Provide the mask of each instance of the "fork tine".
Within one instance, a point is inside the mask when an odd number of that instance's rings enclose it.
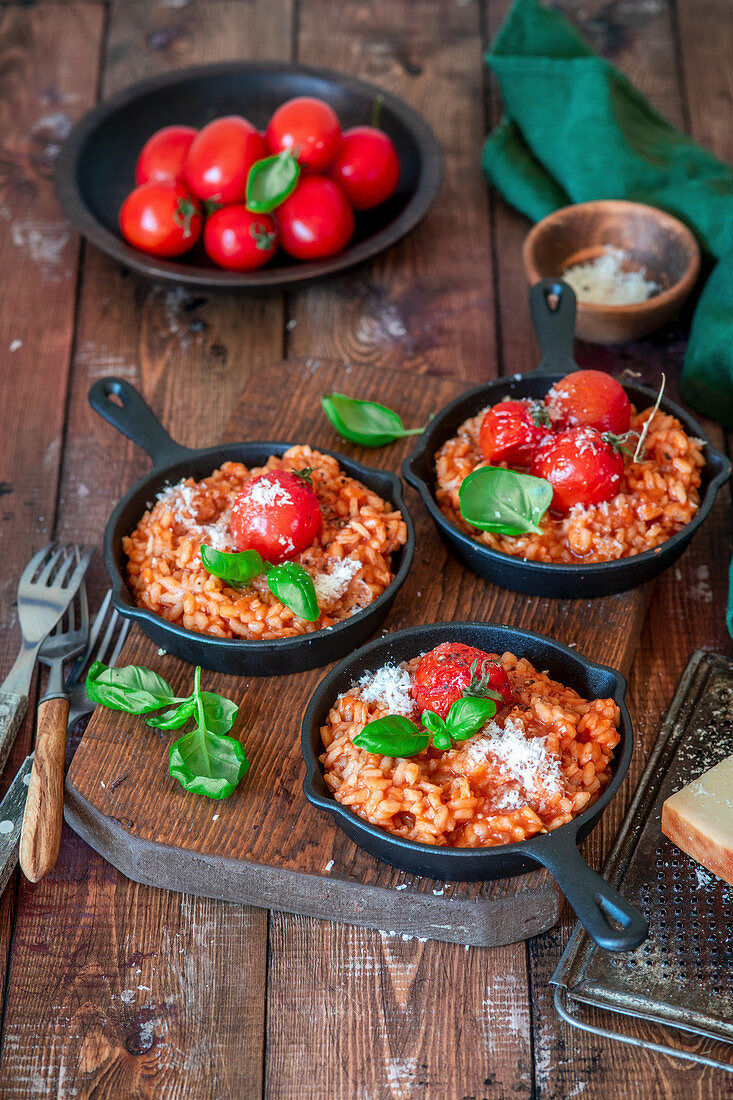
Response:
[[[84,581],[82,581],[79,591],[80,613],[80,618],[79,629],[88,635],[89,628],[89,613],[87,593]]]
[[[46,556],[57,548],[57,541],[53,541],[37,552],[28,562],[20,577],[20,581],[30,581]]]
[[[131,626],[131,620],[125,620],[122,627],[119,632],[117,642],[113,652],[111,655],[108,663],[110,667],[115,667]]]
[[[35,583],[39,585],[43,585],[48,584],[51,575],[58,563],[65,553],[65,548],[57,547],[52,555],[45,564]]]
[[[75,547],[75,556],[76,566],[71,574],[65,576],[62,587],[66,589],[79,585],[86,571],[92,553],[91,549],[86,549],[82,555],[80,547]]]

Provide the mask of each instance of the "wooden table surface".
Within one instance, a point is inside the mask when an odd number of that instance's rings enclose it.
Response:
[[[13,0],[0,6],[0,249],[3,277],[0,336],[2,372],[0,633],[4,676],[20,643],[14,603],[17,578],[30,553],[53,536],[99,546],[110,505],[147,467],[146,459],[90,411],[86,393],[94,379],[113,373],[135,383],[175,437],[192,446],[216,443],[249,376],[282,357],[319,356],[474,383],[536,363],[519,250],[528,223],[489,191],[478,167],[482,138],[502,111],[496,88],[482,67],[482,54],[508,7],[507,1],[273,0]],[[574,920],[568,911],[557,928],[531,941],[497,949],[463,948],[164,892],[128,881],[65,827],[57,869],[36,887],[14,876],[0,904],[1,1097],[187,1098],[309,1097],[479,1100],[650,1097],[718,1098],[733,1095],[731,1076],[587,1035],[559,1023],[547,984]],[[421,228],[378,260],[330,282],[285,294],[230,295],[189,292],[139,279],[80,242],[56,204],[51,180],[54,158],[70,126],[96,102],[137,79],[197,63],[244,58],[296,59],[361,75],[402,96],[430,121],[445,151],[445,182],[439,201]],[[721,157],[733,161],[733,6],[729,0],[564,0],[560,4],[602,54],[621,66],[667,117]],[[640,743],[627,785],[583,850],[592,863],[601,864],[689,655],[697,647],[733,653],[724,622],[727,565],[732,551],[728,489],[682,561],[656,582],[630,679],[629,701]],[[580,364],[633,369],[654,380],[664,368],[675,392],[689,317],[644,342],[610,350],[577,345]],[[33,721],[28,715],[1,784],[5,785],[31,747]],[[107,585],[99,551],[89,577],[95,607]],[[722,431],[708,423],[714,442],[724,444]]]

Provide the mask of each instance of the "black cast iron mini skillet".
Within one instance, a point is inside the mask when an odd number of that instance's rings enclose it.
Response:
[[[633,950],[646,938],[648,927],[642,916],[581,858],[576,845],[589,834],[624,781],[631,759],[633,743],[632,727],[625,703],[626,681],[616,670],[595,663],[552,639],[517,628],[489,623],[450,622],[418,626],[376,639],[342,661],[319,684],[309,702],[302,724],[302,749],[307,767],[303,790],[310,803],[332,815],[349,837],[371,854],[407,872],[445,881],[481,881],[514,876],[543,865],[552,873],[586,930],[601,947],[616,951]],[[372,825],[335,800],[325,782],[319,758],[324,750],[319,733],[337,696],[368,671],[375,671],[387,663],[401,663],[444,642],[458,641],[500,654],[507,651],[530,660],[534,666],[587,698],[613,698],[621,712],[619,744],[615,750],[611,782],[595,804],[565,826],[522,842],[482,849],[447,848],[408,841]]]
[[[136,621],[152,640],[169,652],[193,664],[230,674],[275,675],[301,671],[331,663],[364,642],[380,627],[411,567],[415,544],[414,526],[403,499],[401,481],[391,472],[373,469],[321,447],[322,452],[333,455],[347,474],[358,479],[401,511],[407,530],[407,543],[392,556],[393,582],[371,605],[332,627],[296,637],[260,641],[218,638],[196,633],[170,623],[157,614],[136,606],[126,582],[122,537],[131,533],[160,490],[186,477],[203,478],[227,461],[243,462],[246,466],[262,466],[271,455],[281,455],[293,444],[286,442],[256,441],[227,444],[204,449],[189,449],[172,440],[135,388],[119,378],[109,377],[93,383],[88,396],[93,409],[149,454],[154,463],[152,471],[128,491],[115,508],[107,524],[104,539],[104,558],[112,583],[113,603],[124,615]]]
[[[506,398],[543,398],[554,383],[578,367],[572,356],[575,315],[575,296],[570,286],[559,280],[545,279],[530,289],[530,304],[542,355],[539,367],[531,373],[504,378],[466,392],[448,405],[431,420],[413,452],[403,461],[402,476],[419,492],[443,540],[455,556],[473,572],[506,588],[532,595],[583,598],[605,596],[639,586],[670,567],[683,552],[711,510],[717,492],[731,474],[731,462],[711,445],[702,429],[688,413],[673,402],[663,398],[661,408],[679,419],[688,435],[705,440],[699,510],[689,524],[657,548],[633,556],[603,563],[553,564],[517,558],[490,548],[461,531],[442,514],[435,499],[435,454],[467,418]],[[654,404],[657,394],[648,387],[624,381],[624,389],[638,410]],[[558,304],[553,308],[547,298],[556,295]]]

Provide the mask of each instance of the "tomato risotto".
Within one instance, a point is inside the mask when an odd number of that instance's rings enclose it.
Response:
[[[305,446],[293,446],[281,457],[271,457],[263,467],[249,469],[240,463],[228,462],[200,481],[189,478],[165,489],[123,543],[129,584],[137,604],[186,629],[223,638],[262,639],[283,638],[327,628],[373,603],[392,581],[391,554],[406,542],[406,525],[399,510],[341,470],[336,459]],[[200,553],[202,543],[225,553],[238,550],[230,529],[232,506],[246,484],[258,475],[274,470],[298,472],[307,469],[323,518],[322,528],[312,544],[294,558],[313,578],[320,616],[312,622],[301,619],[269,590],[265,575],[258,575],[245,587],[235,587],[205,570]]]
[[[688,436],[676,418],[662,411],[654,412],[644,441],[644,455],[636,462],[624,455],[622,479],[616,496],[599,504],[575,505],[563,516],[546,513],[540,524],[541,532],[512,536],[478,530],[463,519],[459,509],[459,491],[464,478],[485,463],[479,443],[479,433],[487,409],[482,409],[477,415],[466,420],[436,454],[436,500],[443,514],[460,529],[492,549],[526,559],[552,563],[603,562],[630,556],[655,548],[686,526],[697,512],[700,500],[698,491],[704,460],[701,441]],[[647,409],[631,416],[631,432],[640,433],[653,410]]]
[[[516,842],[565,824],[595,802],[610,780],[613,751],[619,741],[619,709],[612,699],[584,700],[578,693],[536,670],[528,660],[507,653],[493,656],[507,672],[513,699],[472,736],[444,752],[431,747],[407,759],[378,755],[353,745],[353,741],[368,723],[392,713],[416,719],[419,711],[413,697],[413,676],[421,658],[368,673],[336,700],[320,733],[326,750],[322,757],[326,782],[336,799],[369,822],[408,840],[444,846],[476,848]]]

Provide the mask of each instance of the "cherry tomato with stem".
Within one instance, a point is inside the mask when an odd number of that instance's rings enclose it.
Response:
[[[282,104],[273,114],[266,131],[266,140],[271,152],[276,153],[287,150],[292,152],[303,168],[318,172],[323,171],[333,160],[339,148],[341,133],[338,117],[329,104],[317,98],[304,96],[294,98]]]
[[[278,248],[278,231],[274,219],[266,214],[254,214],[243,204],[233,204],[221,208],[209,216],[204,227],[204,247],[210,259],[220,267],[234,271],[243,272],[257,269],[268,263]]]
[[[164,257],[175,257],[191,249],[201,235],[203,220],[200,206],[183,183],[179,181],[174,183],[152,182],[143,184],[133,190],[122,204],[119,218],[121,231],[125,239],[134,247],[149,254]]]
[[[333,180],[320,175],[305,175],[300,180],[294,191],[277,209],[277,218],[281,245],[288,254],[300,260],[322,259],[334,255],[343,250],[352,237],[355,226],[353,211],[343,192]]]
[[[203,200],[224,204],[244,202],[248,172],[253,164],[267,155],[267,146],[264,138],[249,121],[239,116],[232,115],[215,119],[200,130],[192,143],[187,156],[185,168],[185,179],[193,193]]]
[[[559,430],[574,427],[588,426],[602,432],[607,431],[621,436],[630,429],[631,405],[628,397],[620,383],[605,372],[592,370],[581,370],[568,375],[553,386],[545,400],[553,426]]]
[[[530,471],[533,476],[545,478],[553,488],[551,511],[565,515],[576,505],[598,505],[616,496],[623,485],[624,466],[622,457],[597,429],[587,427],[569,429],[551,438],[537,450]]]
[[[311,545],[322,529],[322,517],[318,499],[312,487],[303,477],[289,471],[273,470],[257,476],[247,483],[233,505],[230,528],[238,550],[252,549],[257,551],[265,561],[276,564],[292,560]]]
[[[183,176],[188,152],[197,132],[193,127],[180,125],[172,125],[156,131],[146,142],[141,151],[136,164],[135,175],[136,185],[148,182],[176,181]]]
[[[358,126],[343,132],[338,151],[328,174],[340,185],[354,208],[360,210],[370,209],[386,201],[396,190],[400,176],[400,161],[393,142],[383,131],[370,126]]]
[[[518,401],[501,401],[488,409],[482,421],[479,434],[479,445],[483,458],[491,464],[505,463],[511,467],[516,466],[525,467],[530,465],[536,450],[549,433],[549,428],[535,422],[534,413],[534,403],[526,400]]]
[[[512,703],[513,693],[507,673],[497,658],[477,648],[460,643],[443,643],[422,657],[413,676],[412,695],[421,711],[432,710],[445,720],[452,703],[466,695],[482,695],[489,691],[498,693],[501,697],[497,702],[497,708]]]

